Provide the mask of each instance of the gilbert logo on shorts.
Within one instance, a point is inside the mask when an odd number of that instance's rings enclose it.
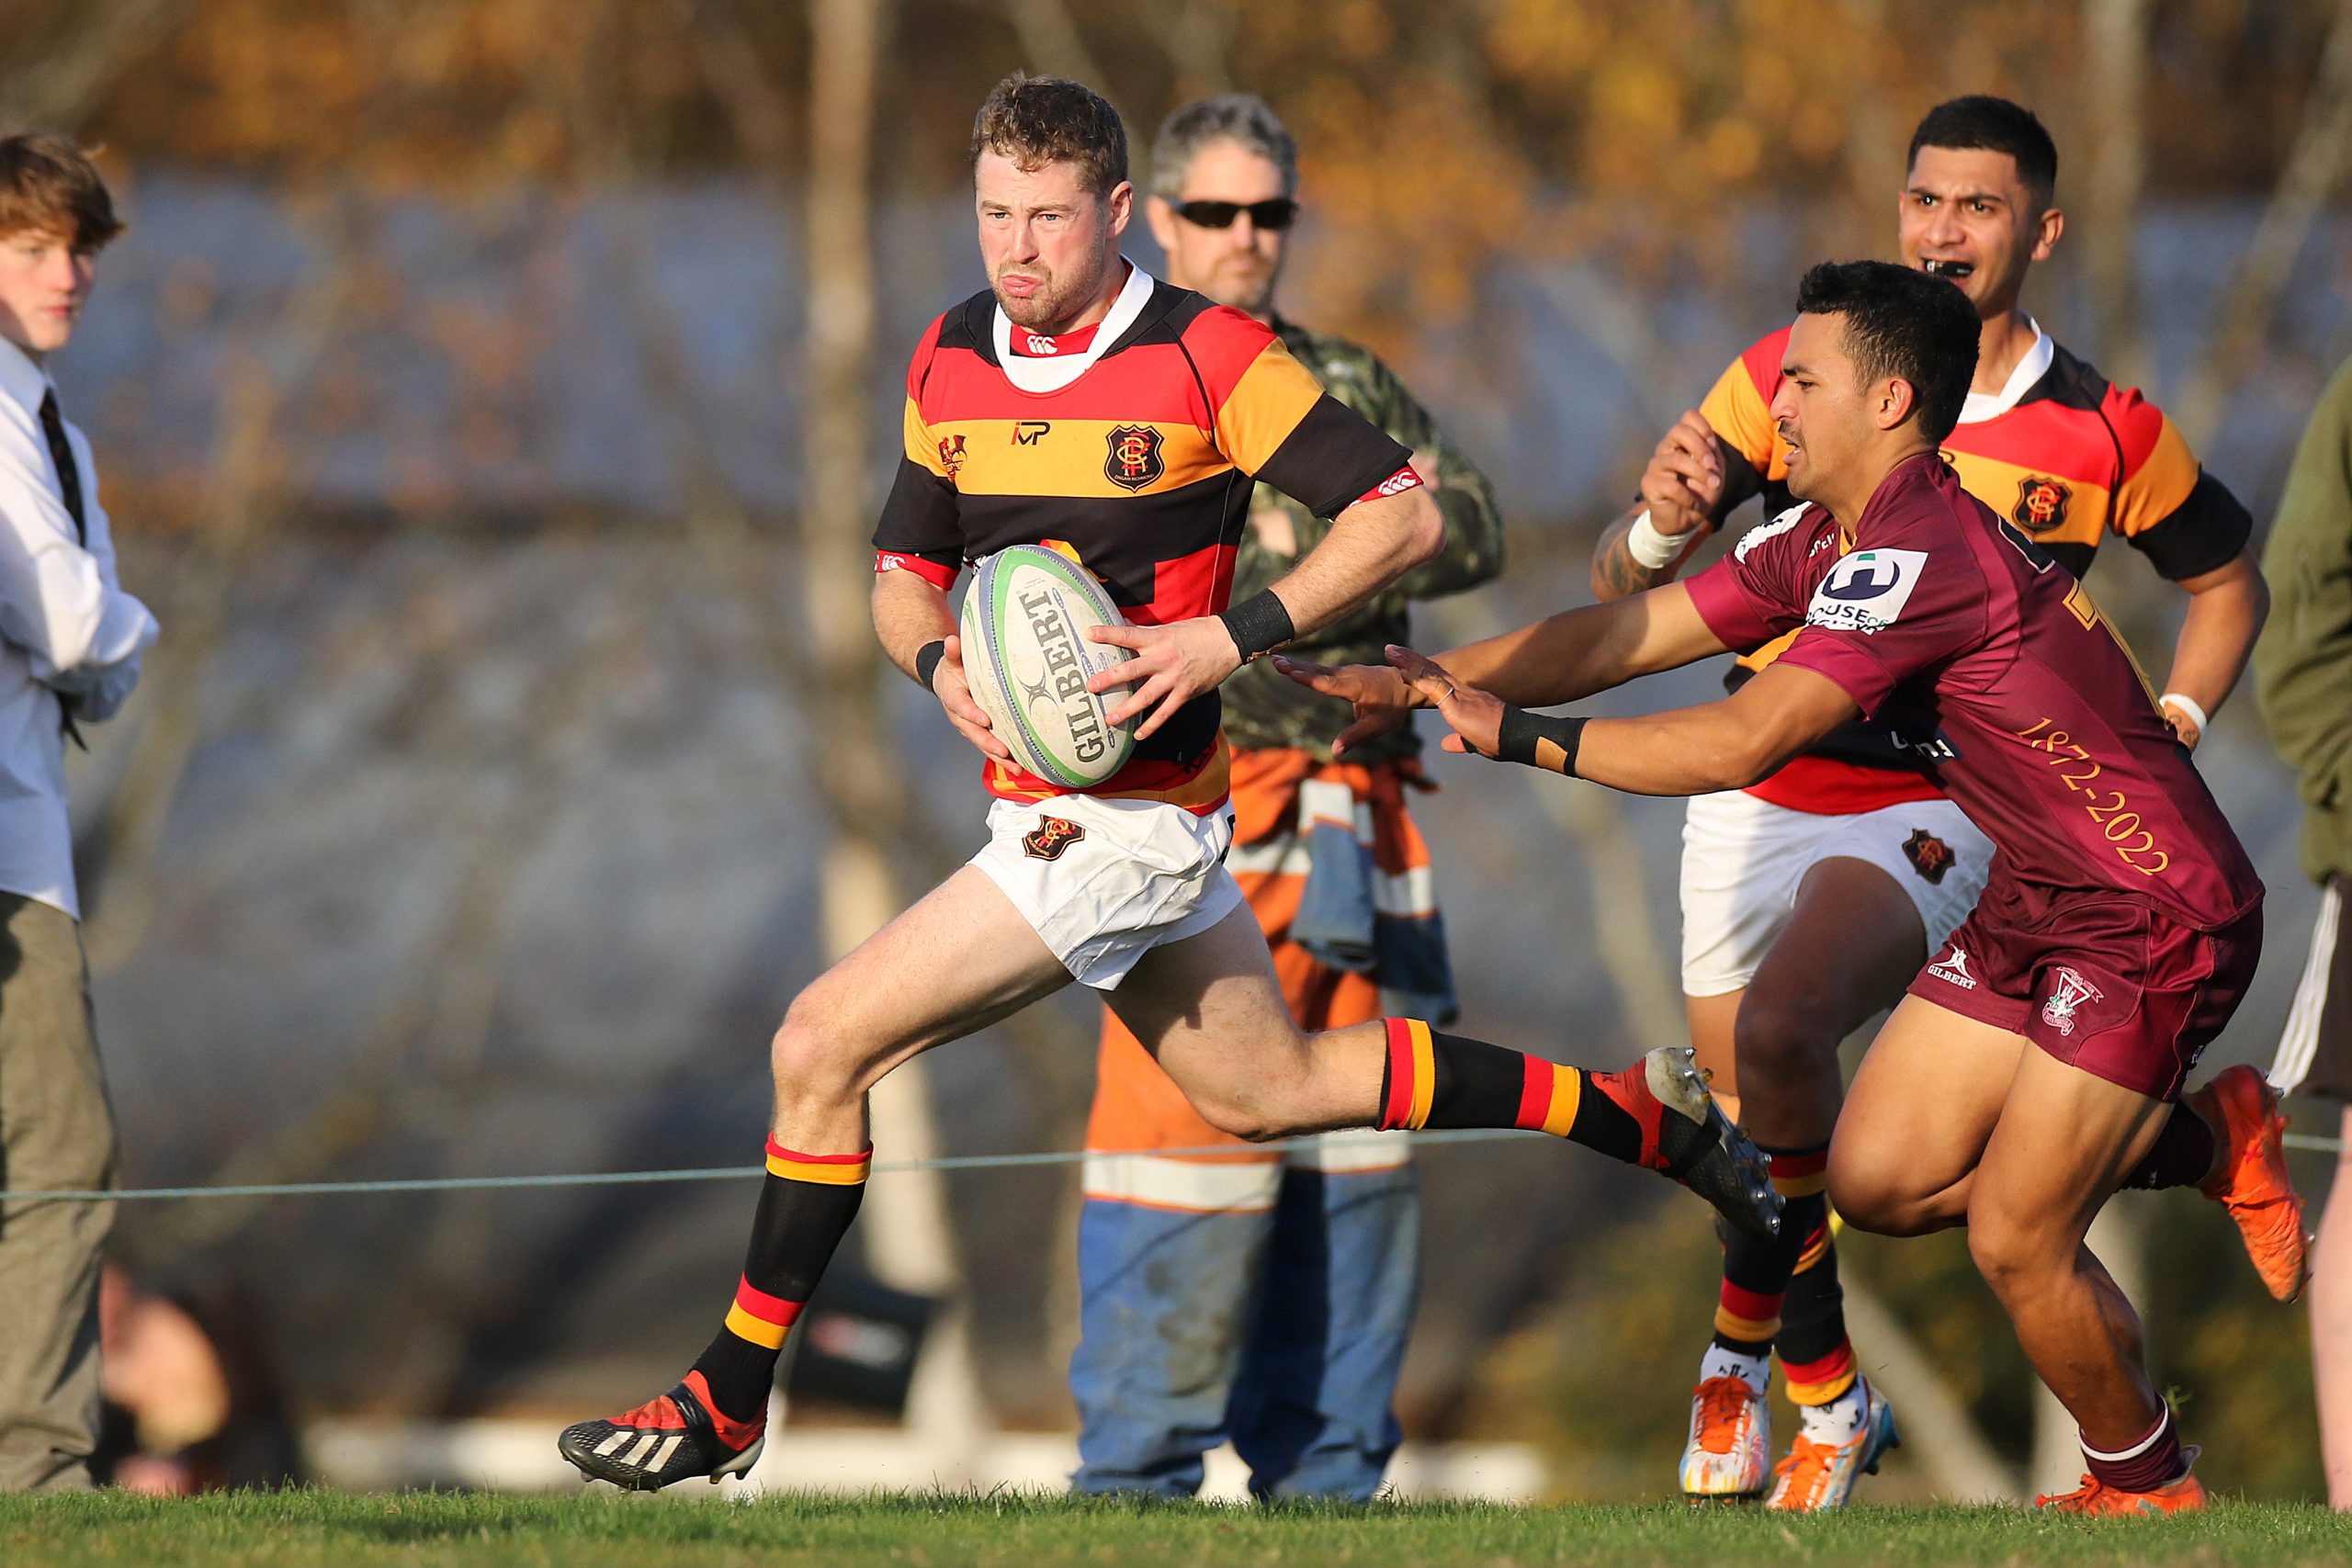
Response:
[[[1977,988],[1978,980],[1967,972],[1968,958],[1964,950],[1954,944],[1948,957],[1928,966],[1927,974],[1966,990]]]
[[[1069,820],[1046,816],[1022,840],[1025,853],[1033,858],[1049,862],[1058,860],[1069,846],[1082,840],[1086,836],[1084,828]]]
[[[1918,581],[1928,557],[1925,551],[1876,548],[1847,554],[1835,563],[1808,604],[1806,626],[1871,634],[1896,623]]]
[[[2053,991],[2045,1003],[2041,1015],[2042,1021],[2067,1037],[2074,1032],[2077,1010],[2081,1006],[2102,999],[2103,992],[2069,966],[2060,966],[2056,971]]]

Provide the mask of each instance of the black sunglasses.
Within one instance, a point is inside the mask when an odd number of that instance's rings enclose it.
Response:
[[[1254,228],[1276,231],[1286,230],[1296,219],[1300,208],[1295,199],[1281,197],[1248,204],[1212,200],[1191,200],[1172,204],[1174,210],[1188,222],[1205,229],[1221,230],[1230,228],[1239,214],[1248,213]]]

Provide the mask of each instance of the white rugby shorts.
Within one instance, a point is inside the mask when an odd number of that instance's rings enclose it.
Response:
[[[1166,803],[1069,795],[1027,804],[998,799],[989,812],[989,842],[970,862],[996,883],[1076,980],[1098,990],[1114,990],[1143,953],[1153,947],[1204,932],[1244,903],[1239,889],[1223,862],[1235,830],[1230,804],[1204,816]]]
[[[1793,810],[1738,791],[1692,796],[1688,803],[1680,872],[1683,990],[1690,997],[1719,996],[1747,987],[1793,908],[1802,880],[1814,865],[1831,858],[1859,859],[1882,869],[1913,899],[1927,931],[1922,964],[1969,915],[1985,884],[1995,846],[1948,798],[1910,802],[1854,815],[1826,815]]]

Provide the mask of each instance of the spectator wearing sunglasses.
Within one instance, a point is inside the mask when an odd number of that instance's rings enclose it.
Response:
[[[1210,1128],[1115,1018],[1105,1017],[1090,1128],[1080,1239],[1081,1340],[1071,1369],[1081,1427],[1078,1491],[1190,1496],[1203,1484],[1204,1454],[1228,1438],[1250,1471],[1253,1495],[1370,1499],[1400,1438],[1392,1402],[1417,1295],[1418,1190],[1404,1142],[1388,1134],[1335,1134],[1270,1153]],[[1288,1003],[1303,1026],[1319,1030],[1395,1014],[1442,1023],[1453,1015],[1453,987],[1424,846],[1404,803],[1421,781],[1414,736],[1403,730],[1334,761],[1330,745],[1350,716],[1261,661],[1223,686],[1238,832],[1227,862],[1266,933]],[[1227,94],[1181,107],[1158,132],[1147,219],[1166,256],[1166,279],[1264,321],[1331,393],[1407,446],[1448,524],[1444,549],[1357,612],[1285,650],[1319,662],[1379,662],[1385,643],[1409,644],[1409,602],[1468,590],[1500,570],[1502,533],[1489,486],[1385,365],[1365,347],[1283,320],[1272,303],[1299,203],[1295,143],[1259,98]],[[1235,567],[1236,602],[1275,581],[1330,525],[1261,484]]]

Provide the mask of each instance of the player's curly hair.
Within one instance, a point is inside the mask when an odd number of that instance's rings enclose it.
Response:
[[[0,136],[0,235],[34,231],[61,236],[75,250],[96,253],[124,231],[104,180],[84,149],[71,138],[56,133],[33,131]]]
[[[1891,378],[1902,379],[1913,387],[1919,429],[1929,440],[1939,445],[1956,425],[1975,371],[1980,342],[1980,320],[1964,292],[1949,283],[1901,265],[1877,261],[1816,264],[1802,278],[1795,307],[1800,314],[1840,315],[1847,351],[1866,384]]]
[[[1012,159],[1024,173],[1050,163],[1066,162],[1079,165],[1087,188],[1105,197],[1128,176],[1128,146],[1124,125],[1114,107],[1091,89],[1071,80],[1016,72],[998,82],[981,107],[974,125],[968,158],[975,167],[983,152],[993,152]]]

